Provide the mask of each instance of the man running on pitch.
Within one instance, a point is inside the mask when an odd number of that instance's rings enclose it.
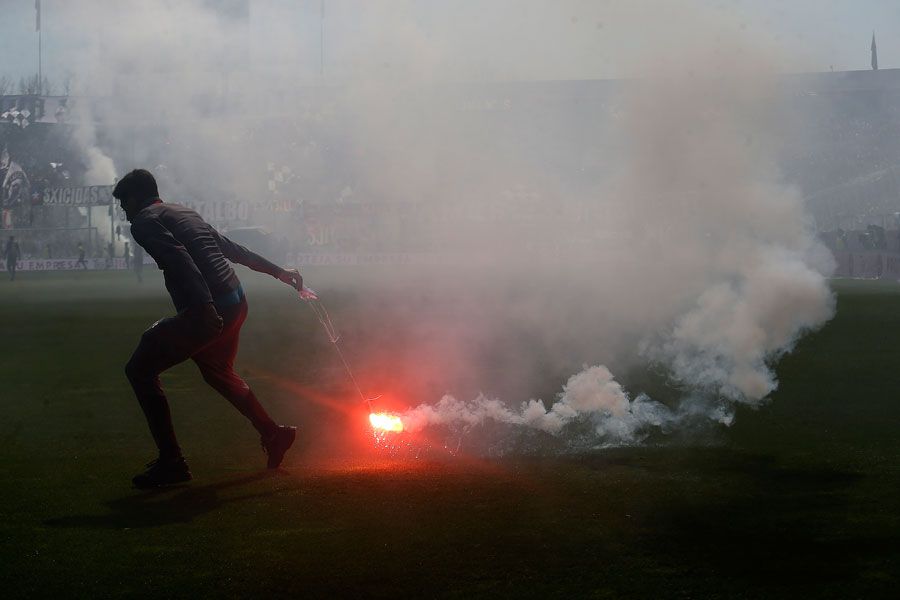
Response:
[[[189,481],[192,477],[175,436],[167,400],[160,385],[159,374],[191,357],[197,364],[205,381],[232,403],[253,425],[261,436],[263,448],[268,456],[268,468],[277,468],[296,438],[296,428],[276,425],[248,386],[234,371],[233,364],[237,352],[240,329],[247,315],[248,307],[240,282],[228,261],[244,264],[254,270],[272,275],[298,290],[302,290],[302,278],[298,271],[283,269],[221,235],[194,211],[180,205],[163,203],[159,197],[157,184],[151,172],[139,169],[126,174],[112,191],[130,221],[133,239],[151,255],[164,273],[165,284],[177,310],[176,316],[160,320],[145,331],[125,370],[146,418],[159,452],[159,458],[147,465],[147,470],[133,479],[135,487],[148,488]]]

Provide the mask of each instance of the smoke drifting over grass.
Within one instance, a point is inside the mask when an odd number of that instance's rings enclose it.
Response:
[[[778,387],[773,365],[805,333],[822,325],[833,315],[834,303],[826,278],[832,267],[829,254],[818,242],[804,212],[799,191],[783,183],[777,164],[781,131],[785,125],[776,80],[777,59],[738,26],[718,14],[711,24],[709,12],[687,4],[678,21],[671,24],[676,44],[652,44],[640,50],[641,79],[627,85],[615,110],[615,134],[620,154],[613,156],[612,176],[596,198],[614,209],[607,213],[630,238],[627,249],[597,246],[598,256],[616,255],[614,262],[600,262],[573,277],[591,278],[598,286],[589,298],[639,339],[640,355],[665,369],[685,396],[669,408],[641,394],[631,400],[606,367],[594,365],[571,377],[552,403],[530,400],[513,411],[500,402],[482,397],[466,403],[447,395],[435,406],[420,406],[405,416],[412,427],[455,422],[470,426],[493,420],[561,434],[571,422],[591,422],[598,444],[635,442],[650,430],[668,429],[699,417],[730,425],[736,402],[756,406]]]
[[[511,409],[505,402],[481,396],[470,402],[461,401],[449,395],[445,396],[436,404],[423,404],[404,414],[402,419],[407,430],[415,432],[430,426],[441,426],[466,431],[490,421],[540,430],[555,435],[561,435],[569,424],[591,422],[598,443],[619,443],[637,441],[648,427],[666,428],[675,424],[680,417],[665,406],[641,394],[632,401],[605,366],[593,366],[571,376],[556,400],[548,410],[541,401],[532,399],[524,403],[517,409]]]
[[[163,195],[173,201],[210,193],[210,182],[243,198],[258,199],[265,181],[251,167],[267,160],[290,161],[306,155],[300,168],[312,180],[323,172],[372,200],[414,200],[435,217],[417,222],[416,237],[440,241],[442,253],[455,256],[453,267],[403,268],[417,278],[417,289],[440,289],[423,300],[411,297],[382,311],[421,336],[408,342],[405,363],[384,366],[398,372],[440,371],[449,392],[457,381],[472,380],[476,360],[503,363],[481,389],[515,387],[523,397],[458,399],[451,395],[411,409],[403,416],[409,430],[437,425],[467,428],[493,421],[565,436],[573,425],[589,423],[596,444],[625,443],[699,419],[730,424],[737,402],[756,406],[778,386],[772,365],[806,332],[821,326],[834,311],[826,279],[831,261],[807,222],[799,192],[784,183],[776,161],[786,127],[776,75],[790,66],[736,16],[703,2],[536,2],[530,1],[329,3],[330,18],[353,22],[327,39],[327,77],[317,80],[316,52],[287,23],[287,3],[253,3],[248,22],[198,1],[151,3],[132,1],[67,7],[73,28],[108,32],[74,59],[81,92],[111,96],[97,117],[105,133],[103,157],[93,128],[81,132],[98,171],[114,162],[116,172],[166,162]],[[597,102],[596,122],[583,122],[583,113],[552,116],[515,112],[515,102],[461,107],[443,82],[590,77],[628,77]],[[526,383],[535,366],[517,342],[505,342],[503,327],[528,331],[541,351],[540,364],[553,373],[593,365],[570,376],[556,398],[537,399]],[[664,404],[616,383],[614,369],[649,363],[662,368],[681,391],[681,400]],[[300,146],[281,128],[261,130],[255,124],[266,117],[309,128],[322,140],[341,138],[343,153],[327,155],[317,146]],[[522,227],[518,214],[538,208],[541,232]],[[316,14],[289,13],[311,34]],[[595,135],[588,158],[568,150]],[[168,125],[164,142],[154,138],[160,123]],[[363,371],[381,357],[359,357]],[[491,128],[472,124],[476,111]],[[549,253],[539,240],[559,240]],[[402,235],[381,229],[381,238]],[[493,349],[476,359],[476,348]]]

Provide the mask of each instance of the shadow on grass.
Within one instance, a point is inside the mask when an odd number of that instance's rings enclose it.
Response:
[[[274,495],[288,488],[282,487],[234,496],[222,497],[221,492],[279,476],[279,471],[264,471],[206,485],[186,485],[134,493],[105,503],[111,512],[104,515],[77,515],[58,517],[45,521],[46,526],[61,528],[121,529],[152,527],[170,524],[191,522],[194,518],[218,509],[226,504]]]
[[[891,505],[893,482],[867,480],[864,474],[819,463],[782,463],[773,456],[730,449],[686,449],[666,456],[665,451],[611,452],[603,456],[579,460],[585,468],[601,470],[613,466],[639,469],[655,479],[669,472],[674,482],[686,474],[702,474],[663,492],[637,509],[636,547],[651,557],[663,572],[687,571],[690,577],[717,577],[738,589],[780,587],[788,589],[814,582],[818,585],[855,585],[866,581],[870,586],[894,580],[891,572],[900,554],[900,532],[869,513],[873,507]]]

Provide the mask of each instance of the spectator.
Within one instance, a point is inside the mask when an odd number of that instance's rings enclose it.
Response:
[[[55,118],[58,123],[65,123],[68,119],[69,114],[69,110],[67,104],[68,98],[61,99],[57,108],[55,112]]]
[[[78,242],[77,246],[78,256],[78,260],[76,266],[80,265],[84,270],[88,270],[87,264],[85,260],[85,249],[82,242]]]
[[[18,261],[21,255],[19,244],[15,240],[15,236],[10,236],[5,247],[5,256],[7,268],[9,273],[10,281],[14,281]]]

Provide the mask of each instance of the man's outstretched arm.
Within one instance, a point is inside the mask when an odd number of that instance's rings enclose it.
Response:
[[[255,271],[268,274],[299,290],[303,288],[303,281],[299,272],[295,269],[285,269],[279,266],[219,233],[214,227],[210,226],[210,230],[224,256],[232,262],[244,265]]]

